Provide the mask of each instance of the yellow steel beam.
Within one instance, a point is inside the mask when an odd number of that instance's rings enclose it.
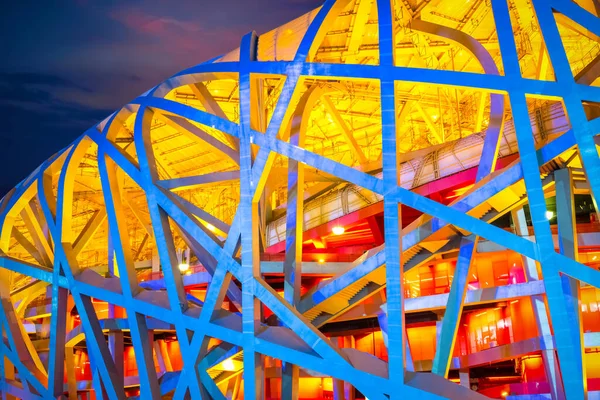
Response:
[[[327,111],[333,118],[340,129],[346,141],[349,145],[352,152],[358,160],[360,165],[364,165],[368,163],[368,159],[363,152],[361,147],[358,143],[354,137],[352,132],[333,104],[331,100],[328,96],[323,96],[322,103],[324,104]]]

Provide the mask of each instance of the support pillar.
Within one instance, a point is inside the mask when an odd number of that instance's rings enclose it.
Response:
[[[337,379],[333,379],[333,399],[336,400],[345,400],[344,385],[344,381]]]
[[[558,236],[560,253],[578,262],[578,241],[576,229],[574,194],[573,188],[574,186],[571,168],[568,168],[555,171],[556,197]],[[583,330],[580,312],[580,281],[562,273],[561,278],[565,302],[567,303],[567,320],[571,329],[574,343],[580,343],[579,349],[581,360],[585,360],[585,350],[583,340]],[[584,390],[587,394],[587,381],[585,365],[582,367]]]
[[[299,302],[301,289],[304,212],[304,164],[290,158],[288,162],[288,189],[286,223],[286,246],[284,266],[284,298],[292,307],[296,308]],[[315,86],[303,95],[292,116],[290,134],[290,144],[302,148],[305,141],[305,134],[308,124],[308,117],[314,103],[315,93]],[[299,392],[299,369],[297,365],[282,362],[282,398],[293,400],[297,400]]]
[[[552,349],[542,351],[542,358],[547,381],[551,389],[551,395],[553,400],[561,400],[565,399],[564,387],[563,387],[560,367],[558,365],[556,351]],[[531,299],[534,316],[538,330],[539,336],[549,336],[552,334],[544,297],[543,295],[534,295]],[[528,236],[529,232],[526,220],[525,213],[523,208],[511,211],[516,234],[520,236]],[[527,282],[539,280],[538,268],[535,261],[525,256],[522,256],[523,266]]]
[[[123,335],[122,331],[110,331],[108,335],[108,344],[109,350],[111,354],[116,367],[117,373],[120,379],[124,379],[124,346]]]
[[[433,362],[432,369],[432,373],[445,377],[447,377],[455,344],[466,292],[469,273],[478,237],[472,236],[463,237],[461,241],[457,264],[451,286],[449,298],[441,324],[438,322],[437,337],[437,348]]]
[[[65,354],[66,368],[67,380],[68,392],[68,396],[69,400],[77,400],[77,388],[75,372],[75,356],[73,347],[66,347]]]
[[[157,343],[160,351],[161,357],[164,363],[166,372],[171,372],[174,370],[173,369],[169,355],[166,342],[163,340],[158,340]]]
[[[260,326],[261,305],[254,295],[254,288],[255,280],[260,277],[260,268],[258,232],[259,217],[258,212],[258,199],[255,195],[258,190],[258,182],[253,178],[252,169],[252,139],[250,113],[250,62],[256,59],[258,37],[253,32],[243,37],[240,48],[240,88],[239,92],[240,98],[239,146],[240,162],[240,201],[238,210],[241,226],[241,250],[242,304],[242,322],[244,361],[244,395],[246,399],[252,399],[261,400],[265,398],[265,383],[264,360],[261,354],[256,352],[255,343],[256,333]]]
[[[384,344],[387,348],[388,344],[387,313],[387,302],[380,307],[381,310],[377,313],[378,322],[382,333]],[[406,370],[414,372],[414,366],[411,353],[410,344],[407,337],[405,346]]]
[[[4,372],[5,376],[1,378],[4,380],[15,380],[15,370],[14,366],[9,359],[0,353],[0,357],[3,357],[4,365]],[[4,391],[2,393],[2,400],[16,400],[16,397],[13,396],[8,394]],[[2,330],[0,327],[0,334],[2,334]]]
[[[460,369],[459,371],[460,385],[464,387],[470,388],[470,374],[469,369]]]
[[[159,371],[162,373],[166,373],[166,367],[162,352],[161,351],[158,341],[154,341],[153,346],[154,353],[159,367]]]
[[[228,380],[227,385],[225,396],[227,400],[233,400],[237,399],[238,394],[242,376],[243,375],[239,374],[238,375]]]
[[[88,355],[90,363],[90,367],[92,372],[92,384],[93,392],[92,396],[93,396],[98,400],[104,400],[109,398],[106,392],[105,386],[103,382],[100,374],[98,370],[97,363],[92,352],[91,351]]]

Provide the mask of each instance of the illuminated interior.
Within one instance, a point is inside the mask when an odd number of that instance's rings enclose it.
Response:
[[[389,0],[337,0],[262,35],[245,37],[240,48],[175,75],[98,124],[20,183],[0,202],[0,294],[2,301],[1,389],[11,398],[220,398],[301,399],[446,398],[461,399],[578,398],[600,392],[600,228],[595,191],[600,140],[600,6],[596,0]],[[511,32],[516,55],[507,56],[499,25]],[[383,53],[386,11],[393,31],[389,55]],[[387,67],[403,78],[384,78]],[[542,16],[549,9],[554,28]],[[565,70],[573,83],[564,84]]]

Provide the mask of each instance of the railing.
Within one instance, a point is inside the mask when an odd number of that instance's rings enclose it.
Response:
[[[12,284],[11,291],[13,291],[21,288],[37,280],[37,279],[34,278],[26,275],[19,275],[13,282]]]
[[[323,259],[328,262],[354,262],[361,254],[332,254],[328,253],[323,255]],[[285,259],[285,253],[277,253],[275,254],[261,254],[260,259],[261,261],[274,262],[283,262]],[[305,255],[318,257],[318,253],[316,254],[305,253]],[[309,262],[313,260],[304,259],[305,262]]]
[[[574,63],[573,68],[573,74],[576,75],[584,69],[588,65],[596,59],[600,54],[600,44],[596,43],[587,53],[582,56],[581,60]]]
[[[162,271],[158,271],[144,270],[137,274],[139,282],[151,281],[160,279],[164,279],[164,275]],[[183,275],[189,275],[203,272],[207,272],[206,268],[200,264],[196,264],[194,265],[190,265],[188,269],[182,272]]]

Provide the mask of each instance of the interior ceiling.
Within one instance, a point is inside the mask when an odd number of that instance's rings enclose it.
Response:
[[[307,127],[304,148],[349,166],[376,173],[380,170],[382,146],[378,81],[368,79],[341,81],[305,79],[295,92],[296,103],[309,88],[320,87],[324,93],[315,103],[307,117]],[[416,29],[419,19],[460,31],[479,42],[490,55],[500,75],[503,70],[490,0],[395,0],[396,62],[397,66],[485,73],[482,64],[467,48],[449,40]],[[485,130],[489,122],[489,93],[470,89],[407,83],[396,84],[399,136],[403,152],[408,153],[451,142]],[[153,117],[152,140],[160,179],[170,179],[237,170],[236,162],[171,123],[167,117],[156,112]],[[378,25],[376,5],[373,0],[355,0],[342,12],[316,52],[316,62],[366,64],[378,64]],[[508,1],[523,77],[553,81],[554,76],[531,4],[526,0]],[[233,122],[239,122],[239,87],[236,75],[174,89],[165,97],[217,115],[224,115]],[[104,205],[100,181],[97,171],[97,149],[92,145],[79,167],[73,203],[75,232],[80,231]],[[180,188],[175,193],[228,224],[232,222],[239,199],[239,184],[235,179],[200,186]],[[151,259],[153,242],[147,238],[149,222],[144,193],[125,174],[121,174],[123,185],[122,197],[128,205],[126,216],[137,260]],[[314,16],[312,12],[261,36],[259,43],[259,56],[264,60],[290,59],[309,22]],[[559,19],[559,29],[573,73],[577,74],[600,53],[599,41],[575,23]],[[104,223],[98,230],[91,244],[79,255],[81,266],[106,265],[107,233]],[[261,93],[256,94],[269,121],[284,83],[282,76],[263,76]],[[267,184],[267,204],[286,204],[287,176],[273,172]],[[132,135],[134,120],[134,116],[123,122],[122,129],[116,133],[116,143],[132,157],[136,158]],[[344,184],[320,175],[319,179],[307,179],[306,188],[337,190]],[[204,130],[214,139],[232,149],[235,145],[231,138],[212,127],[204,126]],[[14,240],[10,252],[16,258],[31,259],[27,251]],[[278,155],[274,161],[274,167],[287,167],[286,157]],[[547,99],[530,99],[532,109],[551,101]],[[24,221],[18,217],[15,226],[27,237]],[[355,138],[355,147],[346,138],[348,131]],[[580,6],[591,7],[591,1],[579,0]],[[235,58],[238,54],[234,50],[223,59]],[[511,119],[509,106],[504,110],[507,121]],[[289,127],[279,135],[289,139]],[[54,175],[54,187],[58,187],[58,176]],[[34,200],[32,210],[39,212]],[[319,172],[307,170],[307,174]]]

